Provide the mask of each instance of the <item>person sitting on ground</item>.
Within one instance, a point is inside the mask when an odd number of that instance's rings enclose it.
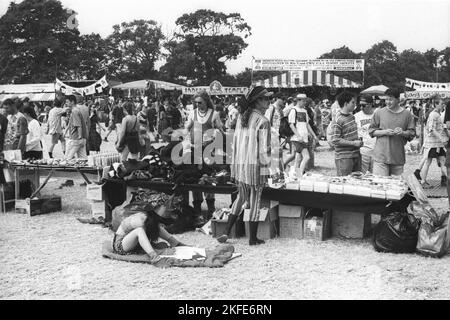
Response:
[[[159,224],[160,216],[165,218],[168,214],[165,206],[163,205],[156,209],[152,208],[144,212],[139,212],[128,217],[123,220],[115,233],[112,242],[114,253],[121,255],[126,255],[134,253],[139,245],[145,252],[155,262],[159,260],[159,256],[153,249],[152,243],[156,243],[159,238],[163,239],[169,243],[171,247],[186,246],[169,233]]]

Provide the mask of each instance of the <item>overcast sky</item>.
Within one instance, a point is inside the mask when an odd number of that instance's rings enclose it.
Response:
[[[255,0],[70,0],[61,0],[64,6],[78,12],[79,30],[83,33],[94,32],[106,36],[112,32],[112,25],[135,19],[152,19],[161,23],[165,34],[175,30],[175,20],[183,14],[204,8],[227,13],[238,12],[252,28],[252,36],[246,40],[250,45],[237,60],[228,63],[229,73],[236,73],[251,65],[251,57],[264,58],[313,59],[330,50],[345,45],[356,52],[365,51],[375,43],[386,39],[394,43],[399,51],[410,48],[420,51],[424,51],[433,47],[440,50],[450,45],[450,0],[433,0],[409,1],[405,0],[349,1],[338,0],[334,1]],[[0,0],[0,15],[4,14],[10,1]]]

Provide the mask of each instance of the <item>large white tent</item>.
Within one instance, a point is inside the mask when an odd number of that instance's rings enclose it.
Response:
[[[128,90],[146,90],[151,82],[152,83],[153,83],[157,89],[170,90],[183,90],[181,89],[185,87],[184,86],[167,82],[158,80],[138,80],[140,81],[135,81],[121,84],[113,87],[113,89]]]
[[[340,88],[358,88],[362,86],[360,84],[334,75],[323,71],[313,71],[288,71],[280,75],[263,80],[256,81],[255,85],[263,86],[267,88],[296,88],[316,85],[317,86],[324,86]]]

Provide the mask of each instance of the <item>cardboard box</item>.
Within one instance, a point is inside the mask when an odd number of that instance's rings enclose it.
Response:
[[[305,218],[303,223],[304,225],[304,239],[310,239],[320,241],[324,241],[330,237],[331,221],[331,212],[327,210],[322,212],[322,217],[315,215],[310,216],[309,213]]]
[[[97,218],[101,217],[105,218],[106,212],[106,208],[105,201],[91,201],[91,213],[93,218]]]
[[[299,190],[303,191],[307,191],[312,192],[314,189],[314,180],[302,179],[300,179],[299,182]]]
[[[333,210],[332,215],[332,235],[334,236],[353,239],[361,239],[365,237],[370,233],[371,227],[371,215],[363,213],[355,212],[349,212],[337,210]]]
[[[259,221],[257,237],[262,240],[267,240],[275,238],[278,234],[276,226],[276,222],[278,219],[278,211],[279,207],[277,206],[269,209],[265,208],[260,209]],[[244,212],[245,232],[247,237],[249,237],[249,227],[250,209],[246,209]]]
[[[220,220],[212,219],[211,222],[211,229],[212,235],[215,239],[225,234],[226,228],[228,223],[228,219],[224,220]],[[229,237],[233,239],[238,238],[245,236],[245,227],[243,222],[242,217],[236,221],[231,230],[230,235]]]
[[[303,239],[303,223],[305,212],[305,208],[300,206],[280,205],[279,208],[279,224],[280,222],[279,233],[281,238],[286,238]]]
[[[47,197],[21,200],[17,199],[16,201],[15,208],[16,213],[27,214],[31,216],[41,215],[54,212],[58,212],[62,210],[61,197],[57,196],[53,196],[51,197]]]
[[[100,201],[104,200],[103,198],[103,194],[102,189],[103,185],[91,184],[90,184],[86,186],[87,194],[87,199],[90,200],[96,201]]]

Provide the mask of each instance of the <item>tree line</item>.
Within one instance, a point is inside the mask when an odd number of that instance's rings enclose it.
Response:
[[[207,85],[217,79],[225,86],[250,86],[252,74],[249,67],[234,76],[227,72],[226,62],[238,58],[248,46],[246,39],[251,36],[251,28],[238,13],[226,13],[203,9],[184,14],[176,20],[176,30],[167,35],[163,32],[161,24],[153,20],[136,20],[115,25],[111,34],[104,38],[97,33],[81,34],[73,21],[73,11],[63,7],[59,0],[25,0],[18,4],[10,3],[6,13],[0,19],[0,83],[28,83],[51,82],[57,77],[61,79],[98,79],[106,73],[109,79],[115,79],[123,82],[145,79],[157,79],[185,85]],[[393,43],[385,40],[375,44],[365,52],[356,53],[346,46],[334,49],[316,58],[351,59],[361,58],[366,59],[365,86],[384,84],[390,87],[403,87],[405,77],[432,82],[450,82],[450,46],[442,50],[430,49],[423,53],[412,49],[399,52]],[[264,79],[278,73],[268,72],[258,72],[253,75],[254,80]],[[353,73],[335,73],[355,81],[362,81],[361,77]],[[158,71],[156,65],[158,61],[165,61]]]

